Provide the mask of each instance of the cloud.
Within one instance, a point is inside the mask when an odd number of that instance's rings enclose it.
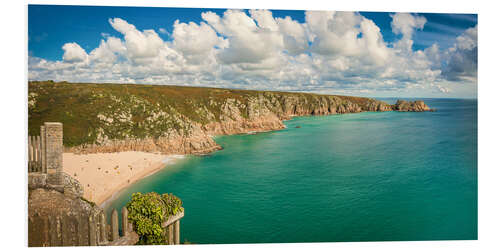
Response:
[[[371,72],[378,71],[380,67],[386,64],[391,56],[391,52],[385,43],[378,27],[370,20],[365,18],[358,13],[348,12],[336,12],[312,11],[306,13],[306,24],[308,28],[309,39],[312,44],[310,50],[317,55],[319,59],[324,61],[335,69],[342,71],[364,69]]]
[[[159,28],[158,32],[159,30],[159,33],[169,35],[169,34],[167,30],[163,28]]]
[[[84,49],[83,49],[76,43],[67,43],[63,45],[62,49],[64,50],[63,59],[66,62],[82,62],[86,60],[88,56]]]
[[[99,47],[95,49],[90,52],[90,57],[91,61],[103,62],[108,63],[112,63],[116,61],[119,55],[125,54],[127,49],[124,44],[120,39],[115,37],[107,36],[107,40],[101,40]]]
[[[411,37],[415,29],[423,29],[424,26],[427,21],[425,17],[415,15],[408,13],[397,13],[393,15],[392,16],[393,20],[391,24],[392,29],[395,34],[401,34],[404,36]]]
[[[210,26],[203,22],[199,25],[193,22],[187,23],[182,23],[176,20],[174,24],[174,28],[172,36],[173,38],[173,47],[182,53],[190,63],[199,64],[210,56],[208,55],[213,52],[215,46],[223,47],[223,38],[218,37],[215,31]]]
[[[309,29],[310,35],[310,40],[312,43],[311,50],[315,53],[322,55],[335,55],[354,56],[359,55],[362,51],[359,47],[357,39],[358,34],[360,33],[359,28],[362,18],[358,13],[348,12],[312,11],[308,11],[306,14],[306,23]]]
[[[477,27],[468,30],[458,37],[451,48],[441,48],[435,44],[423,50],[412,50],[414,33],[426,24],[426,19],[416,14],[399,13],[392,15],[391,30],[400,37],[392,44],[385,42],[379,27],[372,21],[355,12],[306,11],[303,23],[288,17],[274,17],[272,12],[267,10],[252,10],[247,13],[239,10],[228,10],[221,15],[208,11],[201,14],[202,21],[197,23],[174,21],[171,34],[161,27],[157,32],[168,35],[169,40],[163,40],[154,29],[139,30],[132,24],[120,18],[109,18],[110,26],[121,34],[117,37],[103,34],[98,47],[88,53],[76,43],[68,43],[63,46],[64,54],[62,60],[51,61],[29,55],[29,80],[46,79],[73,81],[140,83],[185,85],[295,91],[310,91],[324,93],[362,94],[383,92],[400,93],[416,90],[445,93],[452,93],[452,81],[477,80]]]
[[[119,18],[109,19],[109,22],[114,29],[124,35],[125,41],[125,45],[129,54],[130,58],[134,59],[139,58],[148,58],[155,57],[158,53],[163,44],[163,41],[154,30],[145,30],[142,32],[136,29],[134,25],[130,24],[124,20]]]
[[[475,27],[467,29],[463,34],[457,37],[455,44],[444,53],[443,57],[447,58],[442,74],[447,79],[453,81],[477,81],[477,65],[478,55],[477,32],[477,24]]]
[[[300,23],[297,21],[293,20],[288,16],[284,18],[277,18],[276,22],[279,28],[280,33],[283,35],[283,39],[284,49],[289,53],[293,55],[298,55],[307,51],[308,47],[308,41],[306,29],[305,25]]]
[[[427,21],[425,17],[415,15],[408,13],[397,13],[392,15],[393,21],[392,19],[391,26],[394,34],[401,34],[402,38],[395,44],[395,48],[403,51],[408,53],[412,51],[413,42],[412,37],[415,30],[419,29],[423,29],[423,28]]]
[[[443,93],[449,93],[450,91],[450,89],[445,87],[443,87],[439,85],[437,85],[438,90]]]
[[[254,19],[242,11],[236,10],[229,10],[224,13],[222,18],[211,12],[203,13],[202,18],[216,30],[220,34],[226,37],[228,41],[227,46],[221,49],[217,56],[220,63],[225,64],[244,64],[242,66],[261,63],[265,61],[269,62],[271,57],[277,56],[280,52],[280,48],[282,48],[282,40],[277,31],[276,32],[277,25],[272,17],[269,17],[270,12],[265,10],[251,11],[251,15],[258,19]],[[259,25],[255,22],[259,22]]]

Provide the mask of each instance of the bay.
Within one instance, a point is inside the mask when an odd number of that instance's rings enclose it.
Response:
[[[134,192],[172,193],[181,198],[185,209],[185,217],[181,221],[181,242],[187,241],[198,244],[207,243],[260,243],[368,241],[447,240],[477,240],[477,100],[447,99],[423,99],[432,108],[436,108],[438,112],[376,112],[323,116],[297,117],[285,122],[287,129],[249,135],[218,136],[215,140],[225,149],[206,156],[190,156],[132,185],[122,192],[106,208],[108,216],[112,208],[122,209]],[[397,99],[381,99],[393,104]]]

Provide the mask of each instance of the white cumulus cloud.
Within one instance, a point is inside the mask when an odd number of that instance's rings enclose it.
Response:
[[[443,70],[443,75],[446,79],[456,81],[477,81],[477,65],[478,55],[477,32],[477,24],[475,27],[467,29],[463,34],[457,37],[455,44],[444,53],[443,57],[446,58],[445,67]]]
[[[416,14],[400,13],[392,15],[391,29],[398,38],[391,45],[386,42],[377,24],[356,12],[306,11],[303,23],[288,17],[274,17],[272,12],[267,10],[252,10],[248,12],[237,10],[228,10],[221,15],[208,11],[201,14],[202,21],[197,23],[174,21],[170,35],[165,28],[140,30],[122,18],[109,18],[109,25],[121,34],[117,37],[108,34],[102,35],[99,45],[88,53],[77,43],[67,43],[62,48],[64,52],[62,60],[53,61],[29,56],[29,80],[43,80],[47,79],[73,81],[167,84],[295,91],[308,91],[324,93],[362,94],[380,92],[400,93],[417,90],[446,93],[453,93],[449,83],[455,81],[477,82],[477,26],[466,31],[458,37],[452,48],[440,48],[436,43],[422,51],[412,49],[414,33],[425,26],[426,19]],[[165,34],[168,40],[163,40],[157,33]]]
[[[74,42],[72,43],[67,43],[63,45],[62,49],[64,50],[63,59],[66,62],[82,62],[86,60],[88,56],[84,49],[80,47],[81,46]]]
[[[109,22],[114,29],[124,35],[125,43],[126,49],[127,47],[127,52],[131,58],[147,58],[156,56],[163,45],[163,41],[154,30],[145,30],[142,32],[136,29],[134,25],[130,24],[124,20],[119,18],[109,19]]]
[[[392,29],[395,34],[402,34],[402,39],[396,43],[395,47],[402,50],[406,52],[410,52],[412,48],[413,44],[412,38],[413,34],[416,29],[422,29],[427,21],[425,17],[415,15],[408,13],[397,13],[392,16],[393,20],[391,24]]]

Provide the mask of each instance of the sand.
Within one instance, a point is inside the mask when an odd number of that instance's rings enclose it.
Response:
[[[100,206],[113,196],[113,195],[136,181],[149,175],[157,171],[183,157],[182,155],[165,155],[154,153],[150,153],[132,151],[112,153],[81,154],[63,153],[63,170],[81,183],[84,188],[84,198],[94,202]]]

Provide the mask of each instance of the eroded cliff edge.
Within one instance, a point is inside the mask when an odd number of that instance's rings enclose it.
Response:
[[[85,153],[132,151],[161,152],[167,154],[205,154],[222,148],[213,140],[213,136],[284,129],[283,121],[295,116],[343,114],[370,111],[412,111],[419,112],[432,110],[422,101],[409,102],[399,101],[393,105],[369,98],[301,93],[258,91],[150,85],[99,84],[40,82],[29,82],[28,102],[29,130],[31,135],[36,135],[40,124],[46,121],[59,121],[64,123],[64,144],[67,152]]]

